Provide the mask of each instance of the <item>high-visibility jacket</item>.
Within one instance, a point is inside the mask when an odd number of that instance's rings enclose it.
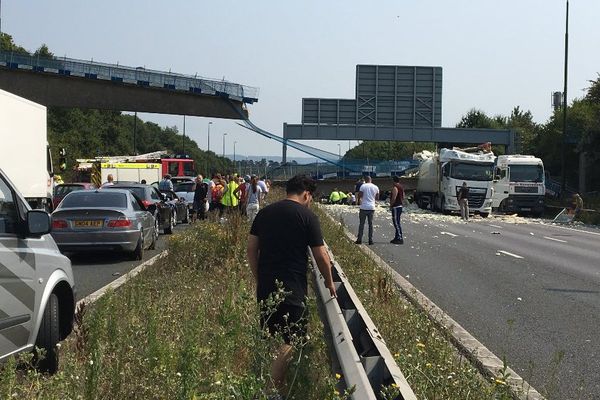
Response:
[[[346,199],[348,197],[347,194],[342,191],[339,191],[340,200]]]
[[[330,202],[334,203],[340,201],[340,196],[339,192],[335,191],[333,191],[330,195],[330,199],[329,197]]]
[[[235,190],[238,186],[238,184],[233,181],[230,181],[227,185],[226,193],[224,193],[221,199],[221,203],[225,206],[232,207],[234,207],[238,205],[238,199],[236,195],[234,193]]]

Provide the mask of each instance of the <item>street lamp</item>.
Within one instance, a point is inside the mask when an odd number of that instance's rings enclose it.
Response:
[[[183,117],[183,129],[182,146],[182,156],[186,157],[185,156],[185,137],[186,127],[186,123],[185,114]]]
[[[228,133],[223,133],[223,150],[222,155],[224,159],[225,156],[225,137],[227,134]]]
[[[233,144],[233,163],[234,173],[236,169],[236,145],[237,141],[234,141]]]
[[[210,126],[211,126],[213,122],[211,121],[212,122],[208,122],[208,136],[207,151],[210,152]]]

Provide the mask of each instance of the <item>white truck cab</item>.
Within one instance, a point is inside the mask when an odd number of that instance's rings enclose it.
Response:
[[[544,166],[542,160],[531,155],[502,155],[497,157],[496,162],[493,184],[494,190],[492,208],[501,212],[530,214],[540,216],[544,210],[545,182]]]
[[[483,152],[471,153],[455,149],[441,149],[438,154],[425,154],[419,170],[419,178],[415,195],[417,203],[422,209],[429,206],[434,210],[438,210],[444,213],[460,212],[460,207],[457,198],[458,191],[465,181],[469,189],[468,203],[471,212],[477,213],[486,218],[492,210],[492,184],[495,155],[491,152]]]
[[[0,168],[0,363],[11,355],[26,351],[30,351],[36,347],[44,349],[46,354],[37,364],[39,369],[52,373],[58,368],[58,349],[56,345],[70,333],[73,325],[75,304],[74,281],[70,260],[62,255],[50,234],[51,222],[49,214],[42,210],[33,210]]]

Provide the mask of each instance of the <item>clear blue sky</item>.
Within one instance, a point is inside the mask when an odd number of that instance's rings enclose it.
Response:
[[[562,90],[565,0],[519,0],[487,1],[464,0],[332,1],[319,0],[287,1],[185,1],[181,0],[159,1],[3,0],[2,5],[2,30],[12,35],[17,43],[32,51],[45,42],[56,55],[165,70],[230,80],[260,88],[259,102],[249,107],[251,119],[259,126],[281,135],[283,122],[300,123],[302,97],[354,97],[355,64],[433,65],[443,67],[443,126],[454,126],[469,108],[476,107],[491,115],[509,113],[515,105],[531,110],[536,121],[545,122],[551,112],[551,91]],[[600,0],[571,0],[569,100],[583,95],[583,91],[600,70]],[[226,120],[213,120],[211,131],[211,151],[222,152],[222,132],[228,132],[226,153],[232,153],[232,141],[237,141],[237,154],[280,155],[281,145],[243,129]],[[207,118],[187,117],[185,132],[206,149]],[[182,117],[142,113],[143,119],[182,129]],[[318,147],[337,153],[337,142],[308,142]],[[348,148],[348,141],[341,143],[344,150]]]

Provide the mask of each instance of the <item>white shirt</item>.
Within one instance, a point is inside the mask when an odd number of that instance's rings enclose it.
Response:
[[[266,181],[260,180],[257,183],[257,184],[262,190],[262,192],[267,193],[269,191],[267,186],[265,182]]]
[[[379,188],[372,183],[365,183],[361,185],[359,192],[360,191],[362,193],[362,197],[360,207],[361,210],[375,210],[375,202],[376,196],[379,192]]]

